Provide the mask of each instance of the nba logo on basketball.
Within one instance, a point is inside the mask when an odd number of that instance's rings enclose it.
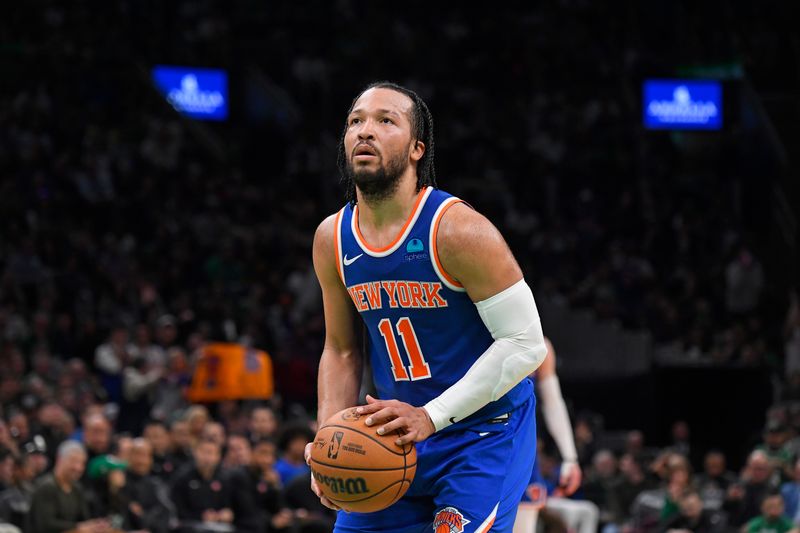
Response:
[[[469,520],[465,519],[461,512],[453,507],[447,507],[440,510],[436,515],[433,524],[434,533],[460,533],[464,531],[464,526],[471,522]]]
[[[328,449],[328,458],[332,459],[336,459],[340,448],[344,433],[340,431],[334,432],[334,434]]]

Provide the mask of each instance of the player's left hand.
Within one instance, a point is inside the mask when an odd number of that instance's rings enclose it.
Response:
[[[579,464],[574,461],[564,461],[561,466],[559,485],[563,492],[564,496],[570,496],[580,487],[582,479],[582,471]]]
[[[396,400],[378,400],[367,394],[367,405],[358,407],[357,412],[368,416],[365,422],[367,426],[377,426],[377,434],[384,435],[398,430],[403,434],[395,442],[400,446],[413,442],[419,442],[425,439],[435,432],[435,428],[429,415],[423,407],[415,407],[409,404]]]

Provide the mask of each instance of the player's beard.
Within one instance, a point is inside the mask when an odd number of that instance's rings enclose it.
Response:
[[[352,181],[360,192],[365,202],[370,203],[378,202],[392,196],[397,189],[408,160],[409,150],[407,147],[404,152],[388,160],[376,170],[358,169],[353,166],[352,158],[348,161],[347,168],[348,179]]]

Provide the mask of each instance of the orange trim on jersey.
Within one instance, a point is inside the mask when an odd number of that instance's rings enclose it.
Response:
[[[476,533],[485,533],[489,532],[495,520],[494,516],[491,521],[487,524],[485,528],[484,528],[479,532]]]
[[[452,202],[444,208],[432,222],[433,228],[433,237],[431,240],[431,252],[438,269],[442,276],[451,284],[463,289],[463,285],[458,281],[447,273],[440,262],[438,252],[438,244],[437,244],[439,224],[445,213],[454,205],[461,203],[467,203],[459,199]]]
[[[334,251],[336,259],[336,266],[338,274],[344,285],[345,283],[344,278],[342,270],[342,260],[340,256],[340,249],[339,245],[341,226],[341,221],[343,209],[337,213],[335,221],[334,230]]]
[[[354,206],[355,228],[360,244],[373,253],[382,253],[387,251],[396,245],[404,235],[406,230],[413,219],[418,210],[428,188],[426,187],[420,190],[416,199],[413,207],[405,223],[391,243],[384,247],[380,248],[375,248],[368,244],[361,232],[358,219],[358,205]]]

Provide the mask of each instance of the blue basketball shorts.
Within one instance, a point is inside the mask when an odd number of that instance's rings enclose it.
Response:
[[[530,503],[543,508],[547,500],[547,487],[538,465],[538,458],[536,456],[532,469],[528,484],[523,493],[522,498],[522,502]]]
[[[524,404],[505,415],[494,419],[472,424],[468,427],[439,432],[416,445],[418,465],[414,481],[404,497],[387,509],[373,513],[338,513],[334,533],[420,533],[424,532],[447,533],[485,533],[490,530],[494,533],[508,533],[512,531],[518,505],[529,482],[536,452],[535,401],[532,395]]]

